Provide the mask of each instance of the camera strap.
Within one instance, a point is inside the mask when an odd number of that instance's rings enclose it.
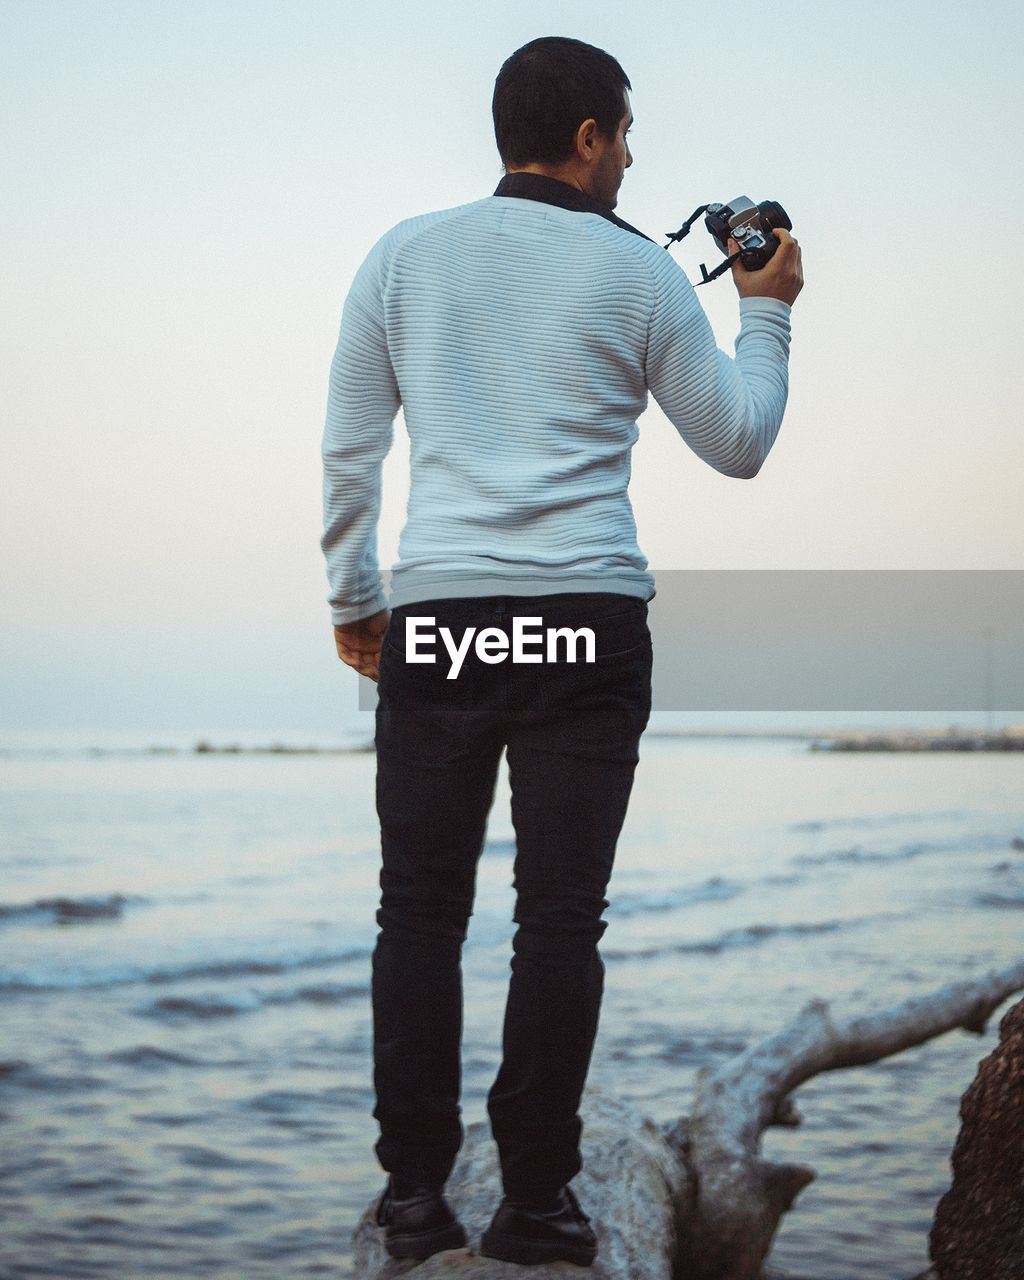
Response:
[[[703,205],[696,209],[693,213],[682,225],[676,232],[668,233],[669,239],[664,248],[668,249],[673,242],[681,241],[688,234],[697,218],[707,211],[709,205]]]
[[[668,242],[663,246],[667,251],[673,243],[678,242],[687,236],[697,218],[706,212],[710,206],[704,205],[697,208],[678,230],[672,233],[666,233],[669,237]],[[728,270],[741,255],[739,251],[727,258],[709,273],[704,263],[700,264],[702,279],[696,287],[712,282]]]
[[[694,287],[700,287],[701,285],[709,283],[716,279],[732,266],[733,263],[739,259],[742,251],[738,251],[722,261],[713,271],[709,273],[706,268],[705,264],[701,263],[700,267],[703,279]]]

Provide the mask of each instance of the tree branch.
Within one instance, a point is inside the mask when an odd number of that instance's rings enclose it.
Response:
[[[871,1063],[927,1041],[958,1027],[980,1035],[995,1008],[1024,985],[1023,962],[978,978],[950,984],[926,996],[910,998],[889,1009],[835,1020],[825,1002],[813,999],[789,1025],[718,1066],[698,1072],[693,1111],[665,1135],[671,1146],[684,1155],[698,1186],[694,1216],[683,1225],[679,1274],[699,1280],[745,1280],[756,1276],[783,1214],[815,1175],[808,1166],[765,1162],[758,1153],[762,1134],[770,1125],[800,1123],[787,1094],[800,1084],[822,1072]]]

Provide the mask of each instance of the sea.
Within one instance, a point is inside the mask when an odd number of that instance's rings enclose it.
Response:
[[[293,735],[280,746],[335,746],[338,751],[260,751],[227,735],[196,752],[196,738],[135,734],[0,733],[0,1277],[185,1277],[189,1280],[352,1275],[351,1234],[385,1183],[375,1156],[369,979],[380,883],[371,722],[364,715],[328,744]],[[589,1078],[661,1124],[687,1114],[696,1074],[781,1028],[815,998],[839,1013],[869,1013],[1020,960],[1024,951],[1024,758],[1018,753],[834,753],[772,729],[705,736],[651,720],[608,894],[604,1005]],[[928,1266],[927,1239],[937,1201],[949,1186],[960,1098],[989,1052],[1010,996],[980,1035],[957,1030],[876,1064],[826,1073],[794,1091],[802,1125],[766,1132],[764,1155],[811,1164],[818,1174],[783,1220],[766,1267],[771,1280],[907,1280]],[[497,1070],[512,937],[514,836],[504,762],[479,868],[477,898],[464,953],[463,1123],[486,1122],[485,1097]]]

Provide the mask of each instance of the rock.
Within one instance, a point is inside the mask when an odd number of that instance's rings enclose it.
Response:
[[[960,1105],[961,1126],[952,1155],[953,1184],[938,1204],[930,1239],[930,1252],[939,1280],[1024,1280],[1024,1000],[1007,1011],[1000,1024],[1000,1043],[979,1065],[977,1075],[965,1093]]]
[[[676,1203],[686,1184],[686,1175],[655,1124],[613,1096],[588,1085],[581,1104],[583,1169],[571,1183],[598,1237],[598,1258],[585,1272],[590,1280],[671,1280],[676,1249]],[[511,1280],[524,1274],[524,1268],[478,1255],[479,1238],[490,1222],[501,1196],[499,1164],[487,1121],[466,1125],[463,1144],[444,1194],[466,1229],[470,1244],[467,1249],[445,1251],[417,1264],[390,1258],[383,1246],[383,1230],[373,1222],[377,1200],[361,1219],[353,1237],[354,1276],[359,1280],[386,1280],[414,1271],[414,1280],[456,1277],[460,1280]],[[580,1270],[569,1263],[530,1266],[530,1280],[552,1280]]]

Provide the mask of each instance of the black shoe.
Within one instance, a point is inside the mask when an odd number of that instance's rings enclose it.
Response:
[[[564,1260],[587,1266],[592,1265],[597,1253],[597,1239],[571,1188],[565,1185],[558,1194],[558,1207],[548,1211],[531,1208],[505,1196],[495,1214],[491,1224],[481,1238],[480,1252],[484,1256],[527,1265]]]
[[[385,1247],[392,1257],[422,1260],[442,1250],[465,1247],[467,1243],[465,1230],[455,1217],[441,1191],[418,1188],[410,1198],[398,1199],[393,1196],[390,1177],[376,1209],[376,1224],[385,1228]]]

